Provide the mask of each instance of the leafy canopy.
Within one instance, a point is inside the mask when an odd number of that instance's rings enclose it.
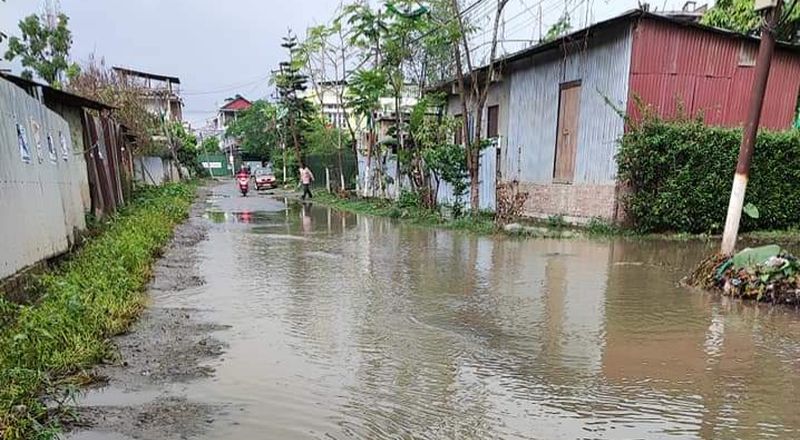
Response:
[[[69,53],[72,43],[71,31],[67,27],[69,18],[64,13],[57,15],[55,26],[49,26],[44,18],[34,14],[30,15],[19,22],[21,37],[14,36],[9,39],[5,58],[11,61],[19,57],[25,70],[21,73],[24,78],[32,79],[35,74],[48,83],[56,87],[61,87],[65,75],[70,78],[78,74],[79,68],[77,64],[69,62]]]
[[[759,14],[754,8],[754,0],[718,0],[715,5],[703,16],[702,23],[708,25],[747,34],[757,34],[762,19]],[[781,26],[778,31],[778,39],[785,41],[797,41],[797,32],[800,28],[800,9],[793,0],[784,1]]]
[[[227,135],[237,138],[243,151],[262,160],[267,161],[271,159],[273,151],[279,147],[278,107],[274,104],[261,99],[253,102],[251,107],[240,112],[237,117],[228,127],[226,131]]]

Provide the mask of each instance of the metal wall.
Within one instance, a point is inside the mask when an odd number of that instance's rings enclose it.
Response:
[[[654,109],[657,114],[668,117],[677,115],[681,108],[686,115],[703,115],[710,125],[738,126],[744,123],[755,71],[753,63],[740,63],[740,55],[747,53],[754,57],[759,43],[730,36],[643,18],[634,29],[630,79],[630,96],[637,96]],[[772,63],[760,126],[772,129],[786,129],[791,127],[794,120],[800,83],[800,55],[778,48]],[[627,111],[636,118],[639,112],[632,99]]]
[[[79,144],[75,144],[67,121],[19,88],[6,80],[0,79],[0,231],[3,248],[0,264],[0,279],[40,261],[68,251],[76,236],[76,232],[85,229],[85,212],[89,209],[82,195],[88,193],[85,162]],[[29,154],[24,155],[20,146],[17,125],[24,130],[23,137]]]
[[[180,180],[177,168],[171,160],[155,156],[143,156],[133,158],[134,170],[134,179],[146,185],[153,185],[157,186],[169,182],[174,182]]]
[[[624,129],[623,119],[618,112],[627,108],[631,42],[631,29],[623,30],[616,29],[593,35],[588,40],[572,42],[558,50],[536,55],[509,68],[505,80],[510,82],[507,141],[501,167],[504,180],[516,179],[524,182],[550,184],[553,179],[560,84],[581,80],[576,162],[574,183],[608,184],[615,182],[616,170],[615,152]]]

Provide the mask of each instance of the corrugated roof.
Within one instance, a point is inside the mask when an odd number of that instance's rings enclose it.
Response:
[[[94,100],[75,94],[63,91],[41,83],[3,72],[0,72],[1,77],[23,88],[38,87],[42,89],[44,100],[57,102],[72,106],[88,108],[98,110],[110,110],[116,108],[95,100]]]
[[[221,107],[221,110],[243,110],[248,108],[253,105],[250,101],[242,97],[238,97],[232,100]]]
[[[160,81],[168,81],[173,83],[180,84],[180,80],[178,77],[152,73],[126,68],[117,66],[111,67],[114,71],[129,75],[152,79]]]
[[[638,9],[634,9],[604,21],[599,22],[591,26],[576,31],[549,42],[539,44],[507,55],[497,60],[494,64],[499,65],[512,63],[543,53],[560,49],[562,45],[590,37],[598,31],[606,29],[616,29],[623,30],[619,25],[642,19],[651,19],[677,26],[694,28],[705,32],[709,32],[740,40],[760,41],[759,37],[743,34],[725,29],[713,27],[697,23],[696,21],[684,19],[674,16],[667,16]],[[800,53],[800,46],[778,41],[776,47],[794,52]],[[488,65],[474,69],[483,75],[488,69]],[[441,88],[450,84],[456,79],[451,79],[436,87]]]

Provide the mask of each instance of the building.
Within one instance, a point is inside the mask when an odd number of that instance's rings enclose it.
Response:
[[[500,177],[502,181],[518,181],[521,189],[530,193],[523,210],[526,216],[542,218],[560,215],[573,222],[583,222],[596,217],[614,221],[623,215],[619,208],[616,156],[619,141],[625,130],[625,116],[639,118],[639,103],[659,115],[669,117],[682,113],[693,116],[702,115],[708,124],[739,127],[744,122],[753,80],[758,42],[756,38],[697,24],[695,20],[687,20],[635,10],[558,39],[512,54],[501,60],[499,73],[493,79],[487,103],[484,132],[498,137]],[[789,129],[795,120],[800,84],[800,54],[797,47],[779,44],[775,53],[762,114],[761,126],[770,129]],[[459,99],[452,86],[448,112],[454,115],[460,113]],[[495,154],[484,155],[484,166],[493,167]],[[481,182],[481,188],[494,187],[494,182]]]
[[[235,98],[230,98],[226,99],[225,103],[219,110],[214,122],[216,129],[222,132],[236,119],[238,113],[251,107],[252,103],[240,95],[236,95]]]
[[[178,77],[156,74],[119,67],[113,67],[113,69],[120,79],[140,90],[147,109],[152,113],[159,116],[164,115],[171,121],[182,121],[182,113],[183,101],[180,95],[180,80]]]

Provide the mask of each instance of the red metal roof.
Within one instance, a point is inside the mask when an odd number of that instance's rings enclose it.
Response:
[[[707,123],[728,126],[742,125],[745,119],[754,75],[754,66],[740,64],[740,54],[756,51],[758,43],[750,39],[734,38],[695,27],[677,26],[669,22],[645,18],[635,26],[631,62],[630,91],[631,97],[638,97],[659,114],[666,117],[675,116],[680,108],[688,116],[703,115]],[[772,129],[785,129],[791,127],[795,114],[800,83],[800,54],[778,47],[772,65],[760,125]],[[630,99],[628,113],[637,118],[636,99]]]
[[[244,110],[252,106],[252,103],[246,99],[242,97],[238,97],[225,104],[220,110],[228,110],[235,111]]]

